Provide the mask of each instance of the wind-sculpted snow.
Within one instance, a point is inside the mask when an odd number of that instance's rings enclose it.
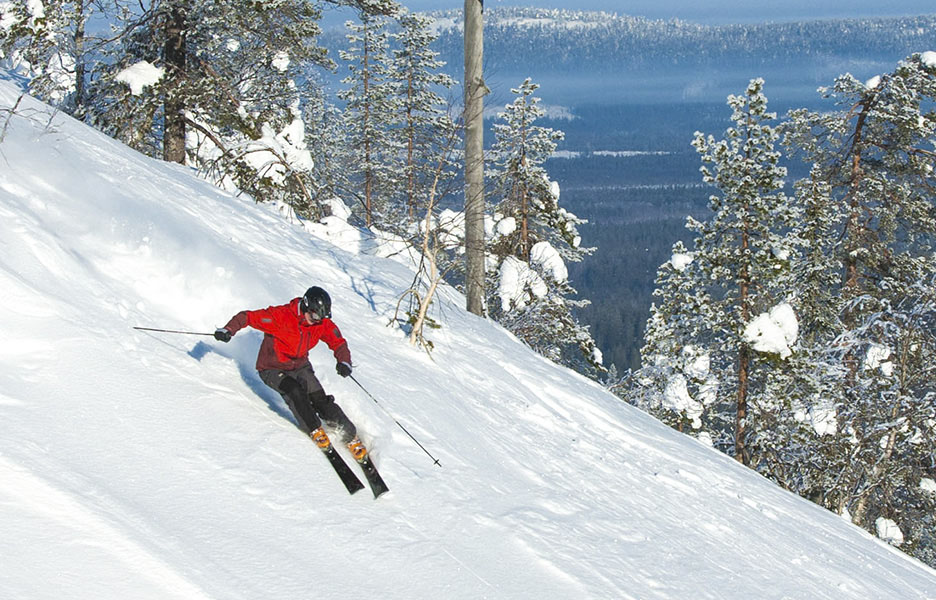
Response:
[[[664,426],[583,378],[530,352],[507,332],[462,310],[463,298],[451,288],[442,289],[434,310],[433,356],[409,346],[405,333],[392,324],[398,300],[413,280],[411,268],[401,260],[346,250],[374,244],[331,244],[326,226],[302,228],[273,207],[231,196],[196,178],[188,169],[148,159],[27,98],[9,115],[18,94],[10,82],[0,81],[0,124],[7,128],[0,150],[0,482],[0,598],[138,599],[461,598],[521,599],[732,598],[936,598],[936,573],[815,505],[780,490],[730,459]],[[334,318],[349,340],[357,377],[389,413],[383,411],[352,383],[335,376],[330,352],[316,348],[311,357],[324,384],[357,423],[392,491],[374,502],[366,493],[349,496],[313,444],[297,430],[279,396],[261,384],[252,367],[261,335],[245,330],[224,346],[210,337],[137,332],[133,325],[210,332],[239,310],[287,301],[316,284],[332,294]],[[395,424],[398,419],[442,462],[439,469]]]

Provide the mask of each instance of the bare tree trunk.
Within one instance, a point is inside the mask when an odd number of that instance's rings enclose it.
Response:
[[[369,22],[365,19],[364,24],[365,29],[363,39],[363,70],[362,74],[363,80],[364,118],[363,128],[364,138],[365,171],[364,175],[365,193],[365,223],[367,227],[371,227],[373,223],[372,187],[374,175],[371,164],[371,141],[369,135],[370,111],[370,73],[369,69],[370,47],[369,43],[370,35],[370,29]]]
[[[177,1],[172,6],[166,26],[166,41],[164,47],[165,59],[170,83],[167,89],[164,104],[165,118],[163,148],[163,157],[165,161],[181,163],[185,163],[185,140],[186,134],[185,113],[186,105],[182,95],[182,89],[186,74],[186,32],[187,2]]]
[[[464,6],[465,22],[464,48],[465,58],[465,113],[464,118],[466,134],[465,167],[466,198],[465,203],[466,249],[466,278],[467,310],[477,315],[484,315],[483,301],[485,284],[485,268],[483,170],[483,98],[487,89],[484,83],[482,67],[483,55],[483,31],[482,0],[465,0]]]
[[[407,127],[408,131],[407,140],[407,200],[409,217],[411,221],[415,219],[416,208],[415,153],[415,117],[413,113],[414,81],[414,77],[413,68],[411,67],[408,74],[407,83]]]
[[[749,346],[743,340],[740,346],[738,358],[738,374],[737,405],[735,435],[735,459],[746,465],[749,463],[746,448],[746,423],[748,403],[748,388],[751,358]],[[740,283],[739,298],[742,324],[748,323],[750,319],[750,283],[751,276],[745,265],[739,277]],[[742,233],[741,249],[744,256],[749,246],[748,232],[745,224],[745,229]]]
[[[76,3],[75,13],[76,25],[74,38],[75,54],[75,81],[74,106],[74,116],[79,119],[83,119],[86,111],[85,104],[85,62],[84,51],[86,16],[87,4],[85,0]]]
[[[745,441],[746,428],[748,384],[750,361],[749,351],[746,345],[742,345],[739,354],[738,377],[737,405],[735,435],[735,459],[743,464],[748,465],[748,460]]]
[[[860,222],[861,214],[861,209],[859,197],[860,187],[863,180],[862,155],[864,144],[864,130],[867,117],[873,106],[874,102],[873,98],[867,98],[859,104],[860,111],[858,115],[850,151],[851,167],[849,190],[847,194],[847,199],[849,206],[849,215],[845,226],[844,237],[845,254],[843,258],[845,263],[844,282],[844,292],[847,298],[852,298],[858,295],[860,291],[857,251],[863,246],[862,234],[864,230]],[[844,318],[849,329],[853,329],[855,325],[852,313],[847,313]]]
[[[526,184],[522,184],[519,191],[520,197],[520,208],[521,222],[520,226],[521,234],[521,256],[524,261],[530,263],[530,255],[531,247],[529,237],[529,219],[530,213],[529,196]],[[520,163],[522,168],[525,168],[527,163],[525,152]],[[524,128],[522,136],[524,147],[526,143],[526,133]]]

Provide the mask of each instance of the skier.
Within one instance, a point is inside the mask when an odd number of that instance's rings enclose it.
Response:
[[[287,304],[269,307],[265,309],[240,311],[228,323],[214,332],[215,339],[225,343],[247,325],[264,333],[256,364],[261,380],[283,397],[302,430],[324,449],[330,444],[322,425],[322,420],[338,433],[357,461],[363,460],[367,452],[356,433],[356,428],[330,394],[326,394],[309,361],[308,353],[321,339],[332,351],[337,361],[335,371],[344,378],[352,374],[351,357],[347,342],[331,319],[331,299],[325,290],[319,287],[310,287],[301,298],[296,298]]]

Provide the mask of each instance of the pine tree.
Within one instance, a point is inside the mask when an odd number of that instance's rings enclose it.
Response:
[[[445,144],[455,129],[455,124],[445,108],[445,102],[436,90],[452,88],[456,82],[440,70],[445,63],[437,59],[438,53],[432,50],[431,46],[438,36],[429,29],[434,20],[423,15],[406,13],[399,18],[401,31],[393,36],[399,48],[393,52],[393,79],[400,83],[397,89],[400,94],[404,117],[399,130],[402,145],[405,149],[405,162],[402,169],[405,182],[403,193],[403,212],[409,222],[414,222],[420,209],[420,198],[425,198],[435,179],[438,157],[447,155]],[[454,174],[450,168],[442,171],[436,188],[441,191]],[[445,166],[453,167],[450,160]]]
[[[495,197],[501,198],[494,207],[494,235],[489,247],[490,265],[496,274],[487,293],[490,314],[536,351],[553,360],[594,375],[605,372],[599,351],[587,328],[578,322],[572,310],[586,305],[587,301],[570,299],[576,292],[569,282],[565,261],[580,261],[595,250],[582,247],[577,228],[583,221],[559,206],[559,185],[551,181],[542,165],[550,156],[563,136],[562,132],[534,125],[535,121],[545,114],[534,94],[539,86],[528,79],[512,92],[518,96],[499,117],[505,122],[494,124],[495,143],[491,151],[494,163],[491,169]]]
[[[712,437],[714,442],[746,464],[757,464],[764,449],[749,446],[764,416],[778,414],[772,398],[765,393],[765,363],[786,357],[790,348],[761,348],[751,328],[756,318],[770,322],[772,311],[784,308],[789,295],[789,264],[797,246],[790,233],[798,214],[782,191],[785,169],[779,165],[780,154],[774,148],[780,134],[769,122],[777,117],[768,111],[761,78],[751,81],[744,95],[728,97],[734,124],[720,141],[697,132],[693,144],[703,159],[702,178],[720,191],[709,200],[713,216],[703,223],[690,218],[686,225],[697,234],[692,254],[679,243],[674,248],[673,259],[661,269],[656,294],[662,300],[652,308],[643,353],[644,366],[637,378],[650,388],[647,394],[672,424],[687,425]]]
[[[308,91],[316,69],[335,66],[318,44],[320,3],[310,0],[274,0],[263,2],[240,2],[233,0],[155,0],[139,5],[119,39],[96,64],[94,82],[87,91],[92,124],[147,154],[193,165],[209,179],[262,201],[275,200],[286,202],[301,212],[314,213],[312,167],[303,118]],[[121,79],[128,69],[144,65],[163,75],[141,91],[132,91]],[[388,0],[332,0],[332,4],[350,5],[369,12],[396,13],[400,6]]]
[[[821,446],[822,470],[829,475],[821,502],[873,532],[879,519],[892,519],[901,527],[913,554],[933,557],[936,543],[919,529],[918,519],[935,505],[932,495],[921,490],[921,481],[932,478],[936,458],[933,442],[936,426],[932,367],[934,275],[933,241],[936,237],[936,209],[932,200],[934,155],[932,147],[936,125],[936,57],[929,53],[904,60],[895,71],[862,83],[847,75],[839,78],[825,95],[836,98],[842,108],[830,112],[792,111],[788,141],[813,164],[813,180],[825,182],[823,187],[804,185],[801,197],[815,206],[825,205],[823,251],[835,261],[822,263],[807,272],[830,290],[828,299],[817,297],[809,313],[817,326],[813,346],[838,361],[840,393],[834,407],[834,433]]]
[[[101,49],[112,42],[89,34],[86,27],[90,19],[109,20],[119,31],[119,25],[127,19],[126,6],[119,0],[47,0],[37,3],[14,0],[0,9],[0,17],[7,25],[0,29],[0,57],[6,57],[27,76],[31,94],[72,115],[81,118],[85,114],[87,101],[86,87],[95,63],[101,59]]]
[[[297,207],[301,217],[317,220],[331,213],[327,208],[332,200],[341,199],[342,191],[352,187],[345,166],[348,162],[349,150],[346,137],[345,124],[341,110],[330,102],[321,87],[310,86],[304,111],[306,128],[306,138],[313,165],[310,175],[310,187],[311,201],[306,208]]]
[[[842,303],[839,293],[841,276],[834,247],[842,222],[831,196],[831,186],[823,180],[821,172],[815,168],[809,178],[796,183],[796,201],[801,211],[800,223],[793,229],[793,237],[802,247],[792,265],[794,296],[791,300],[799,320],[799,335],[794,354],[768,373],[766,393],[775,398],[780,414],[756,433],[759,446],[772,449],[762,455],[764,463],[759,468],[787,489],[823,504],[835,484],[835,470],[823,458],[837,428],[836,408],[846,403],[841,362],[830,342],[844,332],[840,318]]]
[[[391,131],[399,124],[401,112],[396,82],[391,79],[388,24],[385,18],[362,14],[360,24],[347,22],[349,49],[340,52],[341,59],[346,62],[351,74],[341,81],[348,86],[337,94],[345,102],[344,119],[351,153],[346,167],[359,187],[347,189],[345,193],[358,199],[366,226],[383,225],[390,222],[390,199],[396,195],[402,184],[402,177],[395,163],[401,152],[400,144]]]
[[[243,3],[230,0],[165,0],[154,4],[120,49],[108,73],[95,85],[97,125],[137,148],[170,160],[191,163],[212,179],[253,195],[257,200],[271,200],[302,193],[307,186],[299,175],[305,161],[301,128],[301,96],[294,82],[309,67],[330,64],[317,43],[319,13],[315,5],[304,0],[282,0],[266,3]],[[118,74],[143,60],[165,71],[160,81],[134,96],[119,80]]]

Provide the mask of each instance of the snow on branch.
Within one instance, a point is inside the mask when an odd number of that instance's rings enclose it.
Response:
[[[765,353],[777,354],[782,358],[788,358],[792,353],[791,348],[798,336],[798,322],[792,307],[787,303],[781,303],[767,313],[763,313],[751,321],[744,330],[744,341],[751,345],[754,350]]]

